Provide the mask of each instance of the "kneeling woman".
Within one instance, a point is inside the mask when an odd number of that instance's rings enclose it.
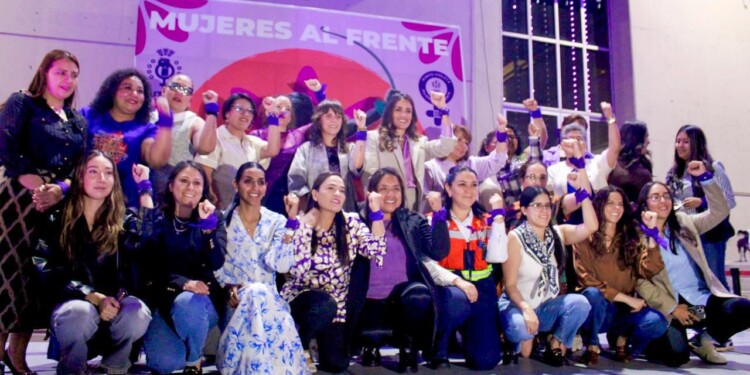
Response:
[[[307,219],[296,232],[293,240],[294,254],[294,265],[290,270],[288,280],[282,288],[281,295],[290,303],[293,317],[299,328],[299,332],[309,366],[313,367],[307,351],[311,339],[316,338],[319,350],[320,370],[336,373],[346,370],[349,364],[349,356],[345,338],[346,304],[349,289],[351,264],[357,254],[377,260],[378,265],[382,265],[382,257],[386,250],[384,236],[385,230],[380,209],[381,195],[372,191],[368,197],[368,203],[373,215],[372,233],[356,214],[342,212],[346,196],[344,181],[339,174],[323,173],[314,182],[311,192],[310,211]]]
[[[223,222],[214,211],[214,206],[208,201],[209,189],[205,172],[199,165],[192,161],[179,162],[169,177],[162,210],[151,210],[144,215],[143,224],[144,240],[141,263],[145,271],[146,283],[145,287],[149,304],[156,312],[144,339],[148,367],[159,373],[168,373],[183,367],[186,374],[201,374],[201,355],[209,330],[216,325],[225,304],[224,293],[212,273],[222,267],[225,257],[226,234]]]
[[[582,328],[583,345],[588,347],[581,360],[588,365],[595,365],[598,361],[600,350],[598,337],[600,333],[608,332],[609,347],[615,349],[615,359],[625,363],[632,356],[641,354],[651,340],[658,338],[666,331],[668,324],[666,319],[655,309],[647,307],[644,300],[634,296],[637,278],[646,277],[655,273],[657,265],[647,257],[648,252],[659,252],[658,246],[654,240],[643,241],[637,230],[630,203],[622,189],[611,185],[596,194],[593,204],[601,227],[588,239],[574,245],[574,263],[581,294],[586,297],[591,306],[591,310]],[[656,224],[656,217],[654,213],[648,213],[643,215],[648,227],[654,228]]]
[[[533,336],[540,332],[551,332],[544,357],[545,362],[553,366],[562,366],[566,364],[565,349],[571,347],[576,333],[587,317],[590,307],[585,297],[578,294],[560,294],[561,276],[565,275],[565,258],[564,245],[571,245],[586,239],[599,227],[590,198],[590,192],[580,186],[590,187],[586,174],[573,172],[569,177],[569,182],[577,189],[576,200],[582,202],[584,222],[578,225],[551,225],[552,200],[546,189],[537,187],[528,187],[521,194],[520,202],[525,221],[508,235],[508,259],[503,265],[505,291],[499,302],[501,321],[506,339],[510,345],[521,343],[521,356],[528,357],[531,353]]]
[[[102,353],[101,367],[109,373],[125,374],[131,364],[129,357],[133,343],[144,335],[151,319],[151,312],[142,301],[127,294],[133,291],[130,266],[133,252],[139,243],[138,218],[132,211],[126,214],[123,194],[114,162],[99,151],[92,151],[77,167],[70,194],[61,209],[52,213],[45,222],[46,228],[39,231],[42,238],[37,249],[46,262],[39,262],[44,289],[51,294],[48,307],[55,306],[51,318],[52,340],[51,358],[59,360],[57,374],[86,373],[87,359]],[[133,165],[133,177],[136,182],[148,184],[148,168],[141,165]],[[150,193],[146,189],[140,197],[141,207],[153,207]],[[89,352],[89,348],[96,349],[97,353]]]
[[[449,251],[447,256],[438,263],[428,261],[427,265],[437,285],[442,286],[439,290],[439,327],[435,354],[430,363],[431,368],[449,367],[447,355],[449,339],[459,330],[463,339],[464,353],[467,364],[473,370],[488,370],[496,366],[500,359],[500,348],[496,289],[492,273],[492,263],[500,263],[505,260],[507,241],[502,206],[504,201],[497,193],[490,200],[493,210],[493,216],[487,218],[477,202],[479,193],[476,173],[467,166],[458,166],[451,169],[446,178],[442,198],[448,211],[441,207],[441,199],[433,194],[428,195],[428,201],[433,212],[433,225],[446,225],[449,232]],[[437,220],[444,218],[448,220],[441,223]]]
[[[226,259],[222,268],[214,273],[217,279],[228,292],[227,326],[224,330],[219,345],[217,365],[222,374],[276,373],[299,374],[308,373],[301,343],[287,303],[277,292],[275,278],[276,273],[287,273],[294,263],[292,237],[298,224],[296,219],[299,200],[294,194],[285,198],[288,219],[260,205],[267,188],[264,168],[256,162],[249,162],[240,166],[234,181],[237,193],[226,213],[226,223],[228,238]],[[271,330],[265,330],[268,325],[272,325]]]
[[[418,371],[417,347],[432,352],[436,328],[436,314],[435,309],[436,287],[423,261],[428,258],[440,260],[447,254],[449,240],[447,228],[444,224],[431,226],[423,216],[406,208],[403,180],[395,169],[386,167],[375,172],[369,181],[367,190],[379,193],[383,198],[382,204],[383,218],[386,229],[385,239],[388,250],[384,256],[382,267],[377,267],[375,259],[355,265],[352,274],[352,289],[347,306],[352,306],[352,302],[366,298],[360,323],[365,346],[362,361],[364,366],[377,364],[380,356],[378,347],[384,344],[366,335],[367,331],[387,329],[393,329],[393,340],[400,350],[398,371]],[[373,224],[378,217],[366,208],[366,222]],[[364,265],[361,272],[355,272],[360,264]],[[355,288],[355,283],[364,287]]]

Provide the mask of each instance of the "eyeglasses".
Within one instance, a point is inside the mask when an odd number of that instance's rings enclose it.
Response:
[[[523,177],[526,179],[531,180],[529,181],[534,182],[537,180],[543,181],[547,181],[548,177],[547,175],[543,174],[538,176],[534,174],[533,174]]]
[[[667,201],[671,201],[672,199],[671,194],[667,193],[662,193],[664,194],[653,194],[648,196],[648,199],[652,202]]]
[[[173,91],[179,92],[186,96],[190,96],[194,93],[194,89],[190,87],[188,87],[182,86],[175,82],[171,82],[166,86]]]
[[[236,112],[241,114],[244,113],[245,113],[249,115],[254,115],[254,111],[251,107],[245,108],[239,105],[236,105],[231,108]]]
[[[530,206],[528,207],[532,207],[536,209],[551,210],[552,208],[552,204],[550,203],[532,203],[528,205]]]

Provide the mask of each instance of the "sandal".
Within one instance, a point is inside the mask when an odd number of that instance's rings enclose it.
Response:
[[[587,366],[594,366],[598,364],[599,360],[600,353],[590,350],[586,350],[582,356],[581,359],[581,363],[585,364]]]
[[[551,366],[556,367],[560,367],[565,366],[568,362],[563,354],[562,349],[558,348],[550,348],[548,347],[544,354],[543,358],[543,362]]]
[[[631,358],[629,354],[625,345],[617,345],[615,348],[615,356],[614,358],[616,361],[625,363],[629,362]]]

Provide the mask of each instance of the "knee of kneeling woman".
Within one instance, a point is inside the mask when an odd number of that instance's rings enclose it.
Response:
[[[564,305],[566,309],[569,314],[582,314],[587,315],[592,308],[587,298],[581,295],[577,294],[566,294],[564,297]]]
[[[188,310],[205,309],[212,304],[210,297],[207,295],[192,293],[194,292],[183,291],[176,297],[173,303],[173,309],[181,309]]]
[[[588,287],[582,290],[580,294],[584,296],[589,302],[592,305],[596,304],[597,305],[606,306],[607,300],[599,289],[594,287]]]
[[[51,328],[59,343],[63,346],[70,342],[75,342],[79,340],[86,341],[92,337],[98,329],[98,325],[100,321],[98,311],[95,306],[85,301],[76,300],[66,302],[62,304],[53,312],[52,317]]]

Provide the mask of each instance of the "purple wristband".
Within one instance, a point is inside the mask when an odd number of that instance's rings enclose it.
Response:
[[[141,180],[143,181],[139,182],[137,186],[139,195],[146,193],[153,195],[153,191],[152,184],[150,180]]]
[[[432,218],[432,222],[433,224],[437,221],[446,221],[447,219],[447,210],[443,207],[437,211],[433,212]]]
[[[299,229],[298,228],[300,224],[298,220],[294,218],[289,218],[286,223],[285,228],[293,230]]]
[[[219,117],[218,116],[219,108],[218,103],[209,102],[204,104],[204,109],[207,115],[211,115]]]
[[[570,161],[572,165],[578,169],[584,169],[585,167],[585,160],[583,157],[577,158],[573,157],[570,157],[568,160]]]
[[[584,200],[592,198],[589,192],[585,189],[577,189],[575,193],[576,204],[581,204]]]
[[[533,119],[535,119],[542,118],[542,114],[541,109],[537,108],[536,110],[530,111],[529,112],[530,117]]]
[[[652,228],[649,228],[642,224],[641,223],[640,227],[643,233],[647,236],[654,239],[660,246],[664,248],[668,248],[669,245],[665,238],[659,236],[659,232],[657,228],[656,227]]]
[[[203,230],[215,230],[219,222],[217,214],[214,211],[211,215],[204,219],[199,220],[198,224],[190,224],[189,226]]]
[[[66,182],[62,181],[58,181],[54,183],[57,185],[61,188],[63,198],[66,195],[70,188],[70,187]]]
[[[494,209],[490,211],[490,219],[488,223],[490,226],[493,223],[496,216],[501,216],[505,217],[506,215],[506,211],[504,208],[500,208],[498,209]]]
[[[704,182],[710,180],[714,177],[713,173],[709,171],[707,171],[705,172],[699,176],[698,177],[698,178],[700,182]]]
[[[508,136],[507,132],[504,132],[496,131],[496,134],[495,132],[497,142],[507,142]]]
[[[450,111],[447,107],[445,108],[439,108],[435,107],[435,109],[439,114],[442,118],[442,116],[446,116],[450,115]]]
[[[367,131],[362,130],[358,130],[355,134],[355,141],[366,141],[367,139]]]
[[[277,114],[270,113],[268,114],[267,115],[267,124],[270,126],[279,126],[279,116],[275,115]]]
[[[377,211],[369,213],[369,220],[372,222],[379,221],[384,219],[384,214],[381,209]]]
[[[320,90],[315,92],[316,99],[320,102],[326,99],[326,95],[325,91],[327,87],[327,83],[323,83]]]
[[[158,119],[156,123],[156,125],[160,128],[172,128],[173,126],[173,116],[171,111],[167,112],[164,112],[158,111]]]

